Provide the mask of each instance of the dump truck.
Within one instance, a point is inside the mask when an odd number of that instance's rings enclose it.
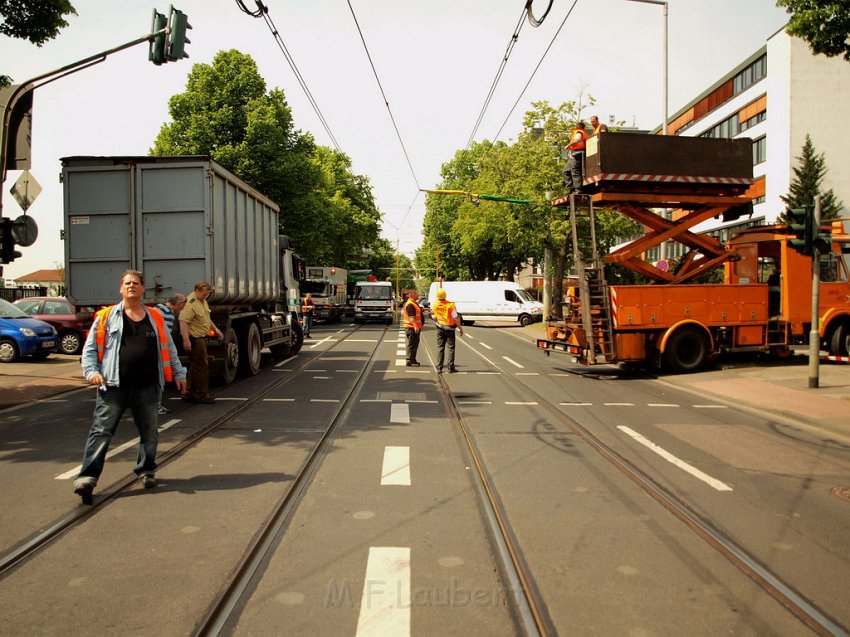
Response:
[[[788,225],[754,226],[735,234],[725,245],[713,237],[692,232],[694,225],[714,217],[735,218],[751,209],[751,141],[603,133],[589,146],[584,188],[589,194],[557,198],[552,205],[569,210],[578,287],[577,300],[565,307],[565,318],[547,323],[547,336],[537,340],[537,347],[548,353],[558,351],[571,354],[577,362],[586,365],[628,363],[662,365],[676,373],[694,372],[723,352],[762,351],[785,357],[795,345],[807,345],[810,339],[812,306],[812,257],[798,253],[790,243],[796,236]],[[850,348],[850,278],[844,256],[850,246],[850,239],[840,221],[822,226],[831,230],[831,247],[818,256],[820,289],[817,332],[821,348],[834,355],[845,356]],[[600,207],[613,209],[644,225],[647,234],[602,257],[598,252],[595,235],[595,210]],[[669,238],[683,244],[688,250],[673,269],[661,269],[643,258],[648,251]],[[646,277],[650,283],[642,285],[608,285],[603,266],[616,262]],[[712,284],[695,282],[700,276],[723,266],[723,282]],[[671,220],[655,213],[656,208],[673,209]]]
[[[307,266],[305,280],[301,282],[301,292],[302,298],[309,292],[314,303],[314,320],[322,320],[329,323],[340,321],[345,312],[345,308],[347,300],[347,286],[348,274],[345,269],[335,267],[315,266]]]
[[[147,157],[143,156],[75,157],[62,158],[66,295],[75,305],[100,306],[116,303],[121,274],[129,268],[143,272],[145,279],[145,303],[152,306],[178,292],[189,295],[198,281],[208,281],[214,290],[208,298],[213,321],[224,335],[223,341],[209,338],[210,373],[229,384],[239,371],[250,376],[259,372],[263,347],[279,358],[299,352],[304,338],[297,314],[300,308],[299,282],[304,276],[304,262],[293,250],[288,237],[279,234],[279,206],[207,156]]]

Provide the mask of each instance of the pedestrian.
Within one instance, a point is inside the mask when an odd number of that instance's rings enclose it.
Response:
[[[176,317],[186,304],[186,296],[180,293],[175,293],[163,303],[159,303],[155,307],[162,315],[165,323],[166,329],[175,341],[175,345],[179,340],[175,334]],[[161,401],[158,411],[158,415],[165,415],[171,411]]]
[[[314,309],[315,309],[315,304],[309,291],[302,300],[302,308],[301,306],[303,321],[303,332],[305,338],[311,338],[310,334],[312,326]]]
[[[446,300],[446,291],[440,287],[436,293],[437,301],[431,309],[432,316],[437,328],[438,362],[438,373],[443,373],[444,351],[448,346],[448,373],[456,373],[455,360],[455,331],[463,336],[462,318],[458,312],[454,303]]]
[[[402,310],[402,318],[407,342],[406,361],[407,366],[419,367],[420,363],[416,359],[420,338],[420,334],[423,326],[422,315],[422,310],[418,302],[419,296],[418,291],[411,290],[405,303]]]
[[[590,123],[592,130],[591,136],[596,136],[600,133],[609,131],[607,125],[600,123],[598,117],[594,114],[590,119]]]
[[[568,161],[563,173],[564,180],[567,187],[571,189],[574,194],[581,194],[582,192],[584,165],[586,141],[588,137],[585,127],[584,121],[579,121],[571,132],[568,144],[564,152],[568,153]]]
[[[214,405],[215,399],[209,395],[209,373],[206,338],[212,330],[219,340],[223,340],[224,336],[217,326],[211,321],[211,313],[207,300],[212,292],[212,287],[207,281],[200,281],[195,284],[193,293],[188,296],[185,306],[180,312],[178,317],[183,347],[189,358],[188,384],[182,398],[188,402]]]
[[[122,274],[120,288],[121,302],[97,312],[84,345],[81,359],[84,377],[88,383],[97,386],[93,423],[86,442],[81,470],[74,483],[74,492],[80,495],[84,504],[91,504],[93,490],[102,472],[109,444],[126,409],[130,409],[139,434],[139,449],[135,473],[140,477],[145,488],[155,488],[158,415],[157,410],[165,382],[173,380],[181,391],[186,387],[186,370],[180,362],[172,337],[166,329],[163,316],[154,308],[143,306],[144,280],[141,272],[128,270]]]

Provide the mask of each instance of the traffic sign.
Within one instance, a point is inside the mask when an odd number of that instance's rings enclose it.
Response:
[[[41,192],[42,188],[35,178],[28,170],[24,170],[18,179],[9,191],[25,213],[30,206]]]
[[[655,264],[656,268],[663,272],[664,272],[668,271],[669,267],[669,262],[665,259],[661,259],[655,262]]]

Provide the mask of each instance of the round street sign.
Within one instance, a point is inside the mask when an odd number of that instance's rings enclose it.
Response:
[[[28,247],[34,244],[38,235],[38,229],[36,221],[30,216],[23,215],[15,219],[12,225],[11,232],[16,243],[24,247]]]
[[[655,262],[655,264],[656,268],[663,272],[666,272],[669,268],[669,262],[665,259],[661,259]]]

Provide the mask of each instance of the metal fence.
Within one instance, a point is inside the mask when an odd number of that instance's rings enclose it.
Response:
[[[26,288],[15,287],[17,288],[0,287],[0,297],[10,302],[13,302],[19,299],[24,298],[44,296],[48,295],[48,287]]]

